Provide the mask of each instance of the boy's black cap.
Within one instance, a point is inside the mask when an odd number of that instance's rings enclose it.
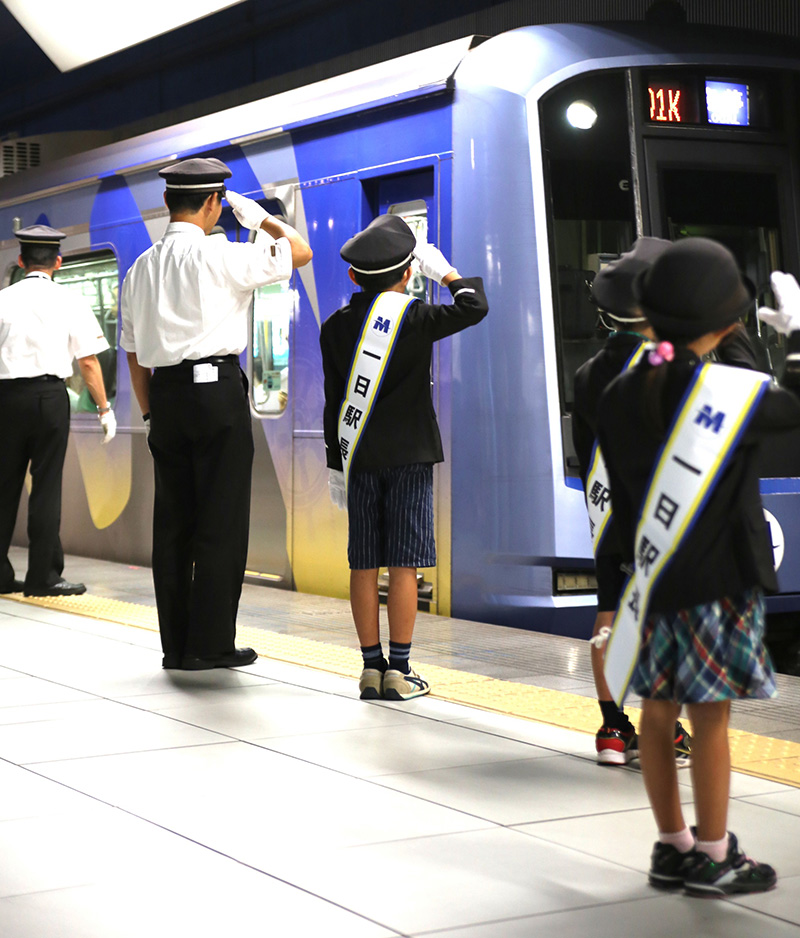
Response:
[[[223,162],[215,158],[191,158],[178,162],[159,170],[159,174],[165,181],[167,189],[201,192],[206,191],[211,192],[225,189],[224,180],[232,176],[232,172]]]
[[[13,235],[23,244],[59,245],[66,236],[64,232],[45,225],[34,225],[17,230]]]
[[[626,318],[637,312],[638,302],[633,291],[633,283],[636,276],[649,267],[673,243],[667,240],[651,237],[641,237],[635,241],[630,250],[601,269],[596,275],[592,283],[592,295],[595,303],[613,316],[617,314]],[[643,317],[635,315],[635,320]]]
[[[725,246],[711,239],[698,237],[683,239],[671,245],[649,268],[638,275],[634,282],[634,292],[646,317],[660,338],[691,340],[726,327],[742,317],[754,300],[756,291],[751,281],[740,273],[735,257]]]
[[[358,273],[367,275],[384,274],[407,266],[411,259],[416,243],[415,237],[409,226],[400,216],[388,214],[376,217],[368,226],[345,243],[340,252],[342,258]]]

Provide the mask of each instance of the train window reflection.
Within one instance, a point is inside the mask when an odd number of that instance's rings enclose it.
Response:
[[[298,294],[289,281],[282,281],[256,289],[254,296],[252,322],[252,379],[251,390],[253,406],[258,413],[265,416],[278,416],[284,412],[288,403],[290,335],[291,325],[298,305]]]
[[[110,252],[103,252],[88,257],[64,258],[61,268],[54,274],[54,280],[80,298],[91,308],[109,345],[109,349],[98,354],[107,396],[110,404],[114,407],[117,385],[117,333],[119,270],[115,256]],[[66,381],[72,413],[97,413],[96,405],[83,381],[77,363],[73,363],[73,375]]]

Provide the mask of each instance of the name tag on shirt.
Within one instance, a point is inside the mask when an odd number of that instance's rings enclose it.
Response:
[[[218,367],[210,363],[201,363],[193,366],[193,383],[213,383],[218,381]]]

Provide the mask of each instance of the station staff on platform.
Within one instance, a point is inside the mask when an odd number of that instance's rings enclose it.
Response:
[[[266,232],[251,243],[233,243],[221,236],[207,237],[220,219],[230,169],[218,159],[191,158],[162,169],[171,221],[162,239],[137,259],[126,276],[121,296],[122,330],[121,345],[127,352],[133,388],[148,428],[148,441],[154,461],[155,483],[152,566],[165,668],[192,670],[248,665],[257,659],[253,649],[235,647],[235,624],[247,556],[253,441],[246,380],[237,360],[247,343],[247,319],[255,288],[287,278],[312,258],[308,244],[293,228],[275,219],[252,200],[228,191],[227,198],[241,225]]]
[[[0,465],[0,593],[23,592],[29,596],[77,595],[85,592],[85,584],[68,582],[62,577],[64,557],[60,536],[62,474],[68,440],[70,415],[69,400],[64,380],[72,375],[74,357],[96,405],[106,444],[115,436],[116,422],[107,400],[103,378],[96,354],[109,346],[90,307],[51,279],[61,265],[60,244],[66,234],[48,226],[37,225],[18,230],[16,236],[20,243],[19,266],[26,271],[24,278],[0,292],[0,435],[4,450]],[[29,564],[24,583],[16,579],[8,554],[26,472],[29,463],[32,481],[28,509]]]

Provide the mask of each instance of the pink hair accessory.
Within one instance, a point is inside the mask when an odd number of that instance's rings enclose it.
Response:
[[[648,361],[653,366],[658,366],[666,361],[668,362],[674,360],[674,347],[669,341],[662,341],[655,346],[655,348],[650,350],[648,354]]]

